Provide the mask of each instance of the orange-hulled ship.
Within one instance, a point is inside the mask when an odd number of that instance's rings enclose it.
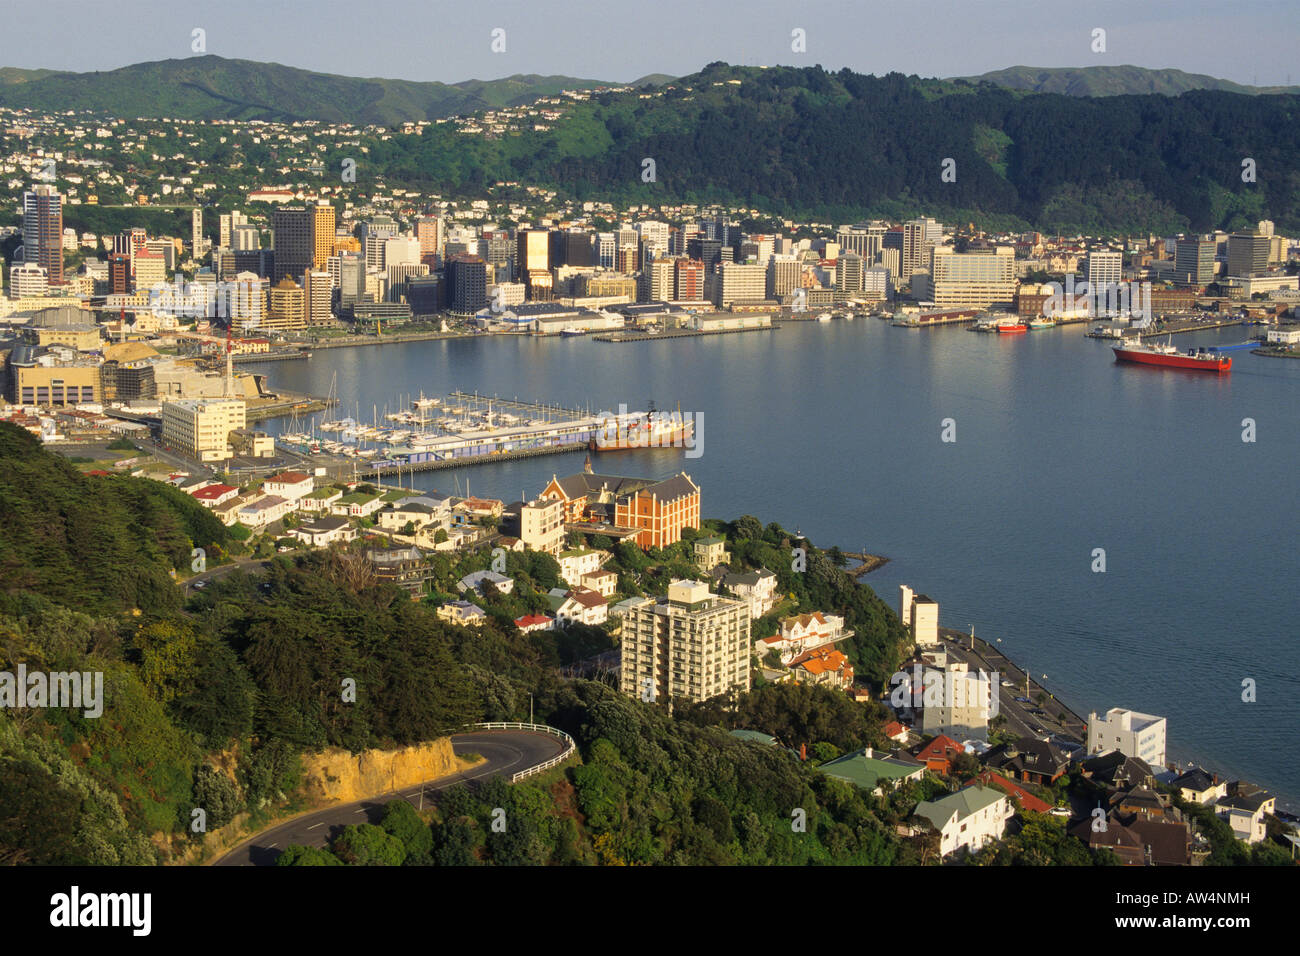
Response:
[[[611,414],[603,416],[591,446],[602,451],[644,448],[687,447],[694,432],[693,416],[652,411],[633,413]]]
[[[1221,373],[1230,371],[1233,359],[1203,349],[1190,349],[1185,353],[1170,344],[1162,345],[1127,341],[1121,345],[1113,347],[1117,362],[1128,362],[1174,368]]]

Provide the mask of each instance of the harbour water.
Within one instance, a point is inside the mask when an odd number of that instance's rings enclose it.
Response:
[[[317,352],[311,360],[265,366],[274,386],[325,395],[336,372],[341,414],[398,411],[404,398],[462,389],[602,410],[655,404],[696,415],[698,458],[676,448],[594,454],[596,471],[658,477],[685,470],[702,485],[704,516],[730,519],[745,513],[803,531],[815,544],[890,556],[889,564],[863,579],[894,606],[902,582],[939,600],[942,624],[989,639],[1081,714],[1119,706],[1166,716],[1172,761],[1196,763],[1271,788],[1292,811],[1300,805],[1300,678],[1296,666],[1300,440],[1300,362],[1233,352],[1233,371],[1225,376],[1116,364],[1107,342],[1085,338],[1079,324],[1015,337],[973,334],[960,327],[913,330],[862,317],[852,322],[790,324],[773,333],[612,345],[585,338],[481,337]],[[539,492],[547,479],[581,469],[582,452],[417,475],[416,487],[515,499]],[[1175,337],[1182,348],[1241,342],[1256,330],[1238,327]],[[1245,418],[1254,421],[1255,441],[1242,441]],[[1105,549],[1105,572],[1094,571],[1096,549]],[[956,441],[941,441],[946,418]]]

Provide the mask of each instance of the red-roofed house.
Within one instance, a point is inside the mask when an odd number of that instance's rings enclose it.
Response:
[[[900,722],[895,720],[887,723],[884,727],[883,732],[887,739],[900,743],[905,743],[910,734],[909,729]]]
[[[556,622],[564,627],[574,622],[590,625],[597,625],[607,620],[608,614],[608,603],[604,596],[588,588],[580,587],[568,591],[556,611]]]
[[[262,489],[265,494],[272,495],[296,501],[313,491],[313,477],[306,473],[295,471],[287,471],[271,476],[264,481]]]
[[[853,669],[846,655],[839,651],[831,648],[820,648],[805,652],[794,659],[789,666],[796,680],[800,682],[829,686],[841,690],[849,690],[853,684]]]
[[[1052,809],[1050,805],[1019,784],[992,771],[984,771],[978,778],[983,784],[991,784],[1008,793],[1019,807],[1024,810],[1041,813],[1045,813]]]
[[[521,632],[526,633],[535,631],[548,630],[552,628],[554,624],[554,620],[548,616],[537,614],[530,614],[517,619],[514,622]]]
[[[925,763],[928,769],[939,774],[946,775],[950,772],[952,759],[964,752],[964,747],[951,737],[944,735],[939,735],[912,754],[918,759]]]
[[[238,488],[222,484],[212,484],[191,493],[193,497],[203,505],[210,509],[233,499],[238,493]]]
[[[761,657],[771,650],[777,650],[783,663],[789,667],[794,658],[812,649],[837,642],[853,635],[852,631],[845,631],[843,627],[844,621],[842,617],[818,611],[788,617],[781,620],[779,634],[756,641],[756,648]]]

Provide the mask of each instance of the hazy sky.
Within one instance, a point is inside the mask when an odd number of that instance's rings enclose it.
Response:
[[[894,70],[926,76],[970,75],[1014,65],[1069,66],[1134,64],[1154,68],[1172,67],[1258,85],[1300,84],[1300,3],[1295,0],[827,0],[815,3],[769,0],[504,0],[453,2],[442,0],[208,0],[6,0],[0,44],[0,65],[85,71],[111,69],[137,62],[191,56],[191,30],[205,28],[208,53],[343,74],[452,82],[471,78],[490,79],[517,73],[557,74],[624,81],[655,72],[685,75],[716,59],[744,65],[820,65],[880,74]],[[791,52],[791,30],[806,31],[806,53]],[[1092,52],[1092,30],[1106,29],[1106,53]],[[505,29],[505,52],[490,51],[493,29]]]

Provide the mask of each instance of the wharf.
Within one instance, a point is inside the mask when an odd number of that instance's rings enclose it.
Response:
[[[232,364],[241,364],[306,359],[311,359],[311,352],[305,349],[293,348],[260,353],[244,353],[231,355]]]
[[[1164,325],[1158,330],[1148,329],[1139,332],[1139,338],[1157,338],[1162,336],[1217,329],[1246,324],[1238,316],[1229,319],[1204,321],[1198,320],[1172,320]]]
[[[712,330],[672,330],[655,333],[641,332],[616,332],[597,334],[591,337],[597,341],[606,342],[624,342],[653,341],[672,338],[690,338],[750,332],[776,331],[780,325],[774,325]]]
[[[1300,359],[1300,349],[1293,349],[1269,347],[1261,347],[1250,350],[1252,354],[1270,357]]]
[[[855,552],[841,551],[845,557],[860,561],[859,566],[846,572],[855,578],[860,578],[881,567],[889,561],[888,557],[870,554],[863,552]]]

